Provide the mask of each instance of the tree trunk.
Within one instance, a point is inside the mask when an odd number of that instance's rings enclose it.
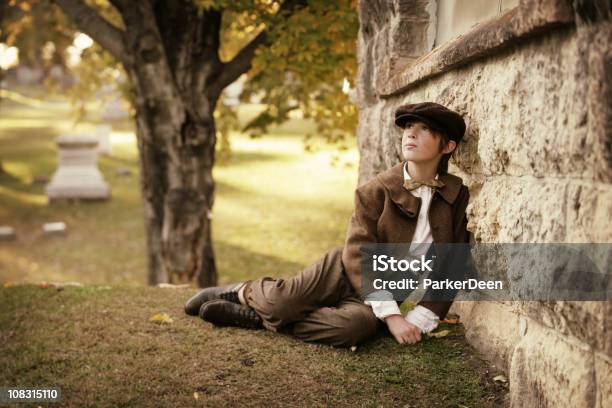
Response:
[[[136,122],[141,171],[141,187],[147,239],[149,285],[163,282],[186,283],[195,279],[200,287],[216,285],[217,277],[211,235],[211,213],[214,200],[214,182],[212,176],[216,140],[214,114],[216,103],[223,89],[249,70],[255,51],[266,39],[265,32],[261,32],[254,38],[227,64],[220,60],[219,53],[222,12],[211,8],[203,12],[191,0],[153,1],[109,0],[121,15],[125,29],[110,23],[82,0],[54,0],[72,20],[123,64],[133,88],[133,102],[136,112]],[[282,5],[294,6],[299,3],[288,1]]]
[[[199,287],[216,285],[217,277],[211,234],[211,217],[214,198],[214,183],[212,175],[216,138],[214,111],[219,92],[202,90],[202,85],[194,82],[202,77],[202,72],[211,72],[216,67],[204,65],[196,68],[190,60],[193,47],[189,47],[189,38],[164,47],[153,17],[146,16],[152,10],[144,9],[137,17],[140,24],[133,24],[129,39],[133,61],[125,66],[134,89],[134,101],[141,172],[141,185],[147,240],[149,285],[163,282],[178,283],[189,283],[196,280]],[[124,10],[124,18],[132,19],[131,10]],[[186,50],[184,54],[170,55],[182,49]],[[200,41],[200,37],[193,35],[190,41]],[[176,44],[185,44],[184,48]]]
[[[137,98],[136,107],[137,134],[141,171],[141,187],[147,236],[148,266],[148,280],[150,285],[163,282],[178,283],[190,283],[195,276],[200,287],[215,285],[217,279],[211,235],[211,215],[214,198],[214,182],[212,176],[216,135],[212,111],[207,121],[196,121],[187,110],[176,108],[184,104],[182,100],[157,104],[153,98]],[[132,79],[133,83],[142,83],[144,87],[152,87],[145,81]],[[177,122],[182,123],[176,128],[168,124]]]

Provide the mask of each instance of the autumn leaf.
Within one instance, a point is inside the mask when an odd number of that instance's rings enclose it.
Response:
[[[403,315],[404,315],[415,308],[417,304],[416,302],[409,300],[405,300],[400,306],[400,310]]]
[[[457,317],[455,318],[447,318],[443,320],[442,319],[442,323],[451,324],[451,325],[458,324],[459,322],[459,318]]]
[[[498,375],[493,378],[493,381],[498,382],[506,383],[507,382],[507,378],[503,375]]]
[[[442,330],[438,332],[432,332],[428,334],[431,337],[440,338],[445,337],[451,332],[448,330]]]
[[[161,324],[167,323],[168,324],[173,322],[173,319],[166,313],[159,313],[154,315],[148,320]]]
[[[161,283],[157,285],[159,286],[157,287],[164,288],[176,289],[183,288],[187,288],[191,286],[188,284],[173,284],[165,283]]]

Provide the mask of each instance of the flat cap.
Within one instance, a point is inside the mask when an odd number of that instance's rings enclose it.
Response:
[[[409,120],[418,120],[424,122],[433,130],[447,134],[450,139],[458,142],[463,138],[466,128],[465,122],[460,114],[445,107],[445,106],[432,102],[423,102],[421,103],[403,105],[398,108],[395,113],[395,124],[400,127],[403,128]]]

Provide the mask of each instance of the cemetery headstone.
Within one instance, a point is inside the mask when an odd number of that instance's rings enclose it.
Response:
[[[96,136],[98,140],[98,148],[97,150],[99,154],[109,155],[109,157],[112,153],[110,138],[112,131],[111,125],[103,123],[105,124],[100,124],[96,126]]]
[[[14,240],[16,237],[15,231],[13,227],[7,226],[0,226],[0,241],[7,241]]]
[[[55,139],[59,149],[59,166],[46,188],[46,194],[50,202],[61,199],[81,199],[85,200],[106,199],[110,197],[110,189],[97,167],[97,149],[98,141],[95,137],[87,135],[66,135]]]
[[[50,222],[52,223],[47,223],[43,224],[42,228],[44,236],[56,235],[60,235],[65,233],[66,231],[66,224],[63,222]]]

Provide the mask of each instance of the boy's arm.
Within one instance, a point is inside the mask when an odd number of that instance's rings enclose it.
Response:
[[[469,200],[469,189],[464,184],[456,200],[456,207],[453,212],[453,243],[463,243],[468,244],[470,237],[467,227],[468,221],[466,211]],[[418,304],[428,309],[437,315],[441,320],[445,317],[452,304],[452,301],[420,301]]]
[[[379,239],[377,232],[377,225],[384,206],[385,196],[383,188],[378,180],[375,179],[356,189],[355,194],[354,202],[355,207],[354,212],[349,222],[342,258],[343,264],[348,278],[351,284],[359,296],[363,297],[361,281],[361,258],[360,247],[365,244],[370,244],[377,243]]]

